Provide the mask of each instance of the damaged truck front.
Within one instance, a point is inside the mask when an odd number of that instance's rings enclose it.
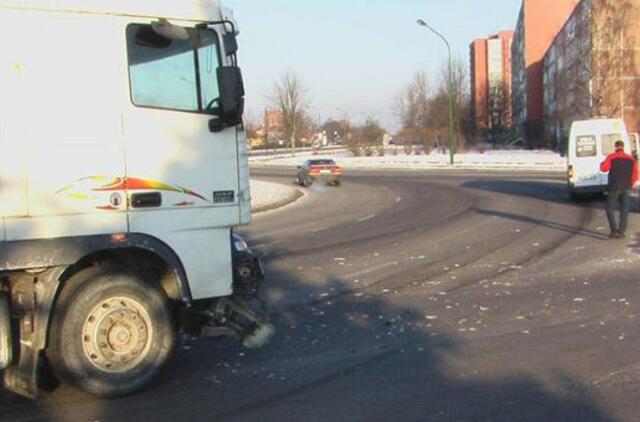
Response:
[[[206,335],[234,334],[248,347],[261,347],[274,332],[258,299],[263,274],[259,260],[231,228],[251,222],[246,137],[242,124],[244,89],[236,58],[238,29],[232,14],[215,0],[113,2],[106,0],[0,0],[0,36],[3,40],[0,62],[0,361],[6,389],[34,398],[40,388],[57,379],[98,396],[112,397],[134,393],[147,386],[169,358],[180,331]]]

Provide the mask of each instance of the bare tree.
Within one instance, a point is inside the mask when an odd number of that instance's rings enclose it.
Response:
[[[424,72],[419,72],[414,75],[413,80],[406,85],[396,97],[396,106],[397,114],[401,124],[400,137],[405,145],[411,145],[416,141],[423,145],[427,153],[432,147],[432,140],[433,130],[429,113],[431,99],[430,90],[427,77]],[[410,151],[410,148],[405,148],[406,151]]]
[[[321,129],[324,130],[332,141],[337,142],[337,141],[341,142],[344,140],[348,139],[349,135],[352,131],[350,122],[347,120],[340,120],[328,119],[321,127]]]
[[[279,109],[283,116],[283,123],[285,136],[289,141],[292,155],[295,155],[295,150],[297,137],[301,131],[305,121],[307,102],[307,89],[303,83],[295,73],[289,71],[282,75],[279,81],[275,83],[269,96],[269,100],[274,108]]]
[[[467,63],[461,57],[453,57],[451,64],[451,69],[455,99],[454,103],[455,105],[454,114],[456,133],[459,147],[464,147],[466,138],[470,135],[470,129],[467,124],[468,118],[467,114],[470,110],[471,98],[469,88],[469,71]],[[443,63],[440,72],[440,79],[438,87],[439,95],[443,93],[449,94],[449,67],[448,63]],[[439,121],[437,125],[441,128],[445,126],[443,121]],[[446,127],[448,127],[449,122],[447,114]]]
[[[363,125],[357,128],[354,135],[348,144],[349,148],[353,151],[356,147],[367,156],[371,156],[375,150],[379,151],[379,148],[383,146],[383,139],[386,132],[377,119],[371,116],[368,116]]]
[[[589,58],[592,66],[591,72],[595,83],[591,90],[597,95],[594,104],[594,109],[597,114],[610,117],[624,116],[625,100],[624,78],[627,73],[634,73],[625,68],[625,52],[635,56],[635,45],[626,45],[625,32],[632,25],[631,14],[634,2],[627,0],[610,1],[594,0],[591,7],[591,54]],[[628,64],[634,65],[636,60],[629,60]]]
[[[425,74],[420,72],[415,75],[412,81],[407,84],[396,97],[396,106],[397,114],[401,124],[399,135],[405,145],[405,152],[410,153],[412,144],[417,141],[422,145],[424,152],[428,154],[434,146],[443,147],[452,143],[449,138],[450,126],[450,118],[449,67],[447,61],[441,68],[439,82],[435,89],[430,88]],[[468,91],[469,76],[466,64],[462,59],[457,58],[452,61],[451,69],[453,77],[455,112],[454,117],[457,134],[458,146],[464,145],[464,138],[472,132],[473,122],[471,115],[470,95]]]

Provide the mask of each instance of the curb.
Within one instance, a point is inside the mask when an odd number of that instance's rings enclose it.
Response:
[[[299,199],[304,196],[303,192],[297,189],[295,189],[287,198],[272,204],[265,205],[251,209],[252,214],[257,214],[262,213],[284,207],[291,204],[295,202]]]
[[[541,165],[537,166],[533,165],[489,165],[457,164],[453,166],[447,165],[415,166],[394,166],[378,167],[342,166],[346,171],[405,171],[409,172],[424,171],[461,171],[493,171],[516,172],[520,171],[527,172],[552,173],[566,173],[566,168],[550,165]],[[249,166],[258,169],[294,169],[296,166],[284,164],[265,164],[256,162],[252,162]]]

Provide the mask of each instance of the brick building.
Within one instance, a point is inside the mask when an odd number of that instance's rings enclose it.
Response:
[[[545,138],[549,145],[564,145],[572,121],[597,117],[610,117],[623,118],[630,132],[640,132],[640,28],[637,23],[640,18],[640,0],[618,0],[614,2],[603,0],[582,0],[553,42],[545,57],[544,70]]]
[[[579,0],[524,0],[519,14],[512,46],[512,96],[513,122],[514,128],[524,135],[532,146],[538,146],[542,143],[544,110],[543,101],[543,83],[544,57],[551,44],[577,5]]]
[[[264,121],[264,130],[267,145],[280,145],[284,143],[284,116],[282,110],[265,110]]]
[[[470,44],[471,82],[471,96],[476,128],[481,135],[496,134],[510,127],[512,123],[511,96],[512,79],[511,74],[511,47],[514,31],[502,31],[497,34],[489,37],[475,40]]]

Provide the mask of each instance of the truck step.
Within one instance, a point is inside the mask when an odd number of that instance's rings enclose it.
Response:
[[[7,368],[11,364],[12,358],[11,326],[10,321],[9,304],[6,296],[2,293],[0,293],[0,370]]]

